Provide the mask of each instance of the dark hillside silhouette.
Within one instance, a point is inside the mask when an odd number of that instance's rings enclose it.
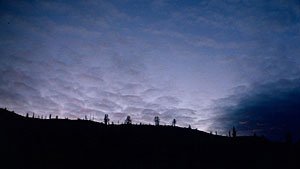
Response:
[[[93,168],[106,169],[114,168],[131,169],[191,169],[195,168],[200,169],[242,169],[246,168],[253,169],[299,168],[299,160],[296,160],[296,155],[299,154],[299,143],[295,144],[277,143],[269,141],[261,137],[255,137],[251,136],[245,137],[236,136],[235,138],[230,137],[218,136],[192,129],[170,126],[152,125],[107,125],[87,120],[49,119],[27,118],[1,108],[0,111],[0,124],[1,140],[0,138],[1,159],[0,168],[7,169],[12,168],[19,169],[23,168],[28,169],[53,169],[80,168],[89,169]]]

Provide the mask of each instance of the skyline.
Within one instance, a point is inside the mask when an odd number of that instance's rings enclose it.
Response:
[[[187,127],[189,125],[200,130],[211,131],[225,134],[235,125],[239,135],[263,135],[275,140],[282,140],[287,131],[292,132],[296,139],[299,139],[300,124],[300,50],[298,46],[300,42],[300,1],[241,1],[237,0],[219,1],[169,1],[165,0],[143,1],[93,1],[40,1],[0,1],[0,12],[0,45],[0,106],[13,110],[24,115],[28,112],[34,112],[40,115],[50,115],[77,119],[92,114],[97,121],[103,121],[104,114],[109,114],[112,121],[124,121],[129,114],[134,122],[153,123],[154,116],[159,116],[162,124],[170,124],[175,117],[179,126]]]

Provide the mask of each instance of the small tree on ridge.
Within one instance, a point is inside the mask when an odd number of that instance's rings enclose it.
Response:
[[[155,116],[154,120],[155,124],[155,126],[159,126],[159,124],[160,120],[158,116]]]
[[[107,125],[109,124],[109,121],[108,114],[105,114],[104,119],[104,124]]]
[[[130,125],[132,124],[132,121],[130,116],[127,116],[125,120],[125,124]]]

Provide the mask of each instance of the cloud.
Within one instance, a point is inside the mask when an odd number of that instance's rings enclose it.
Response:
[[[145,104],[145,103],[141,97],[134,95],[125,95],[121,96],[122,100],[121,99],[122,104],[130,106],[144,106]]]
[[[300,108],[300,79],[296,79],[290,80],[286,79],[282,79],[277,81],[254,85],[246,92],[238,93],[223,99],[216,102],[217,116],[212,126],[224,131],[229,130],[232,126],[236,126],[241,134],[253,135],[253,133],[262,134],[272,139],[278,139],[283,141],[284,135],[289,131],[293,133],[296,139],[300,138],[299,132],[300,128],[300,116],[299,112]],[[231,102],[232,104],[227,104]]]
[[[124,113],[128,114],[129,115],[135,115],[141,113],[143,110],[143,108],[135,107],[126,107],[124,111]]]
[[[134,121],[152,123],[154,116],[160,116],[163,123],[168,124],[175,117],[179,124],[184,126],[190,125],[209,131],[212,127],[223,129],[224,125],[230,126],[234,112],[240,111],[237,107],[250,107],[249,103],[242,100],[249,100],[256,105],[260,105],[257,92],[271,93],[261,87],[284,78],[288,79],[299,78],[300,51],[297,45],[299,41],[299,1],[275,1],[271,3],[266,1],[258,3],[254,1],[198,1],[193,2],[160,0],[142,3],[131,1],[117,3],[105,0],[97,1],[89,0],[69,3],[58,1],[6,1],[1,11],[0,22],[0,105],[8,107],[22,114],[31,111],[43,114],[55,113],[62,116],[78,117],[82,118],[86,114],[92,114],[102,121],[104,113],[108,113],[112,120],[123,120],[127,115],[131,115]],[[255,125],[266,126],[266,122],[252,122],[248,117],[236,115],[235,123],[245,127]],[[261,127],[252,130],[263,132],[265,128]]]
[[[180,102],[181,101],[177,98],[172,96],[163,96],[156,98],[154,102],[155,103],[163,105],[167,107],[173,106],[177,106]]]

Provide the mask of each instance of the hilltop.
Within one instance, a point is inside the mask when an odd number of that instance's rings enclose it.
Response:
[[[227,169],[242,168],[247,168],[251,169],[260,168],[298,168],[296,161],[296,154],[299,153],[299,145],[293,145],[281,143],[275,143],[259,137],[230,137],[218,136],[192,129],[168,126],[136,125],[107,125],[87,120],[47,119],[39,119],[27,118],[5,109],[0,109],[1,153],[4,155],[1,162],[2,168],[26,168],[31,169],[40,168],[47,169],[53,168],[57,169],[74,168],[128,168],[133,169],[137,168],[148,169],[159,168],[166,169],[170,168],[174,169],[179,168],[210,168],[214,169],[221,168]]]

